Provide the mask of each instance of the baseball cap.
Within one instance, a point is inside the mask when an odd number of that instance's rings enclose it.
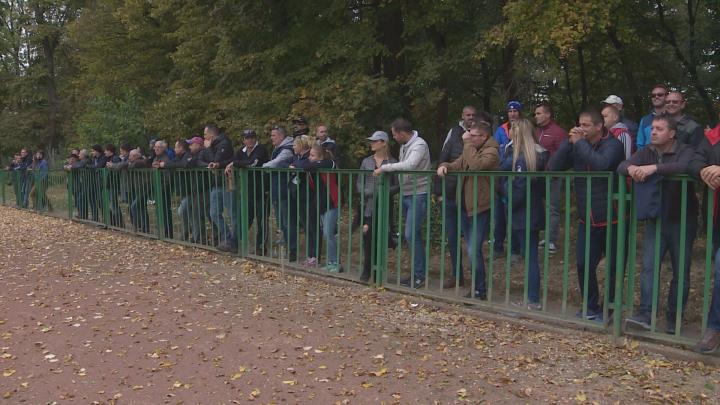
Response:
[[[366,139],[369,141],[383,141],[388,142],[389,138],[388,134],[384,131],[375,131],[371,136]]]
[[[293,123],[306,124],[307,126],[307,122],[306,119],[302,116],[298,116],[292,120]]]
[[[257,137],[255,130],[251,129],[244,129],[242,133],[243,137],[247,138],[250,137]]]
[[[518,110],[518,111],[522,110],[522,105],[519,101],[513,100],[511,101],[509,101],[507,105],[507,110]]]
[[[198,136],[196,136],[189,139],[188,139],[185,141],[189,144],[194,144],[192,143],[203,145],[204,143],[204,139]]]
[[[609,95],[606,99],[602,101],[602,103],[607,104],[623,104],[623,100],[618,96],[614,95]]]

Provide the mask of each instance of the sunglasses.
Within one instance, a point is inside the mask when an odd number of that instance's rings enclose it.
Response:
[[[653,93],[650,95],[654,98],[659,98],[664,97],[668,94],[666,93]]]

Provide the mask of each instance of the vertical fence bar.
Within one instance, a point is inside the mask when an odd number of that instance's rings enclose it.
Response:
[[[711,275],[713,271],[712,263],[714,251],[713,252],[714,242],[714,220],[715,192],[710,187],[706,188],[707,192],[706,231],[705,265],[705,269],[703,289],[703,302],[701,328],[701,335],[704,335],[707,328],[709,305],[710,307],[711,292],[713,287],[711,283]]]
[[[619,338],[621,331],[623,286],[624,276],[625,249],[626,233],[625,234],[626,225],[625,221],[626,215],[626,180],[624,176],[619,175],[618,186],[618,214],[617,212],[618,221],[617,250],[616,248],[617,255],[615,259],[616,267],[615,292],[613,322],[613,337]]]
[[[582,297],[582,303],[581,312],[583,319],[587,316],[588,310],[589,283],[590,255],[590,236],[592,224],[591,218],[591,212],[592,208],[591,201],[591,195],[592,177],[586,177],[586,203],[584,235],[585,237],[583,249],[584,256],[583,281],[582,289],[581,293]]]
[[[494,239],[495,225],[495,217],[497,208],[496,203],[496,176],[493,174],[490,175],[490,210],[488,238],[491,242],[488,249],[489,257],[489,264],[487,274],[487,298],[488,302],[492,302],[493,283],[494,271],[494,263],[495,245],[496,241]]]
[[[681,199],[680,238],[678,265],[678,279],[676,295],[676,309],[674,331],[675,336],[680,336],[682,321],[682,316],[684,309],[684,300],[685,296],[684,289],[685,283],[691,280],[685,280],[686,272],[685,259],[687,254],[691,254],[691,252],[686,252],[687,224],[687,198],[688,180],[685,178],[681,180],[682,184]],[[690,275],[689,269],[687,269],[687,275]],[[670,313],[670,307],[667,312]]]

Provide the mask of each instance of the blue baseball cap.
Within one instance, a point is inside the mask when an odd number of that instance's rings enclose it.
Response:
[[[513,100],[511,101],[509,101],[507,105],[507,110],[518,110],[518,111],[522,110],[522,105],[519,101]]]

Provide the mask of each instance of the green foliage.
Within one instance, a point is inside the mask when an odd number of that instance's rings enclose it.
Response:
[[[143,122],[143,111],[137,95],[132,92],[127,92],[117,99],[105,94],[98,95],[91,100],[86,111],[77,120],[77,140],[73,143],[77,146],[89,146],[95,144],[103,145],[110,143],[117,145],[124,142],[128,142],[135,146],[143,146],[147,144],[148,137]]]
[[[661,1],[559,1],[365,0],[254,1],[220,0],[209,2],[194,0],[38,0],[14,2],[0,0],[0,14],[7,23],[0,27],[0,155],[11,153],[21,143],[82,144],[126,140],[143,143],[150,134],[172,139],[198,134],[207,121],[217,122],[234,138],[248,126],[266,134],[273,123],[289,126],[290,116],[306,115],[312,127],[325,122],[352,164],[367,152],[364,138],[399,115],[410,117],[437,154],[448,128],[456,121],[463,105],[472,104],[489,111],[501,122],[507,98],[518,98],[528,105],[545,98],[554,103],[560,122],[569,127],[582,107],[595,106],[610,93],[625,98],[627,115],[637,119],[648,109],[647,91],[658,81],[685,91],[692,115],[708,121],[720,84],[720,6],[715,2],[669,0]],[[23,133],[22,143],[13,135]]]

